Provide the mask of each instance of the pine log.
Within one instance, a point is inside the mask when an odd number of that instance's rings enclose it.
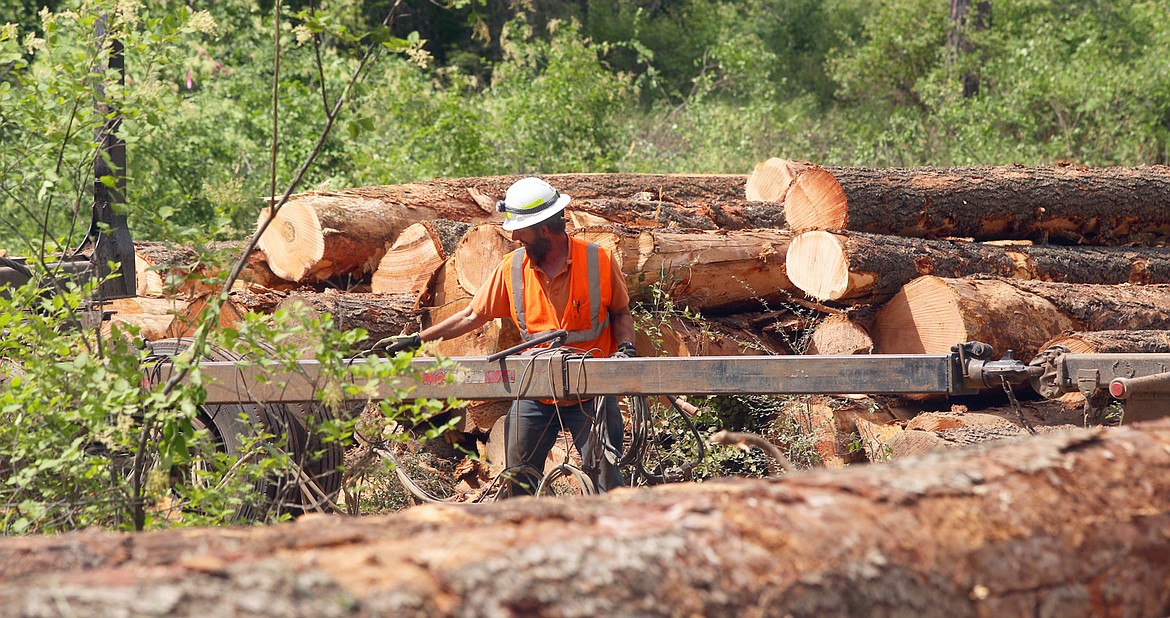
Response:
[[[784,230],[745,230],[734,232],[675,232],[651,229],[635,232],[615,226],[574,230],[573,235],[609,249],[626,276],[632,299],[641,300],[659,300],[663,291],[676,303],[698,310],[731,309],[765,306],[770,302],[783,301],[790,298],[789,292],[794,289],[785,272],[783,258],[792,234]]]
[[[216,316],[216,327],[220,329],[235,327],[248,312],[263,313],[271,313],[285,299],[285,293],[264,288],[250,288],[241,290],[234,290],[229,293],[228,298]],[[191,336],[202,321],[208,319],[208,306],[218,295],[217,291],[198,296],[190,301],[184,314],[176,324],[175,329],[181,329],[181,333],[175,336]]]
[[[796,235],[789,246],[786,258],[788,275],[795,286],[817,300],[830,300],[852,303],[880,303],[886,301],[917,276],[959,277],[980,274],[1058,282],[1108,284],[1133,283],[1170,283],[1170,251],[1158,248],[1034,246],[907,238],[856,232],[817,230]]]
[[[442,218],[469,223],[487,222],[497,218],[495,203],[520,176],[491,177],[435,180],[413,184],[356,188],[343,191],[316,192],[297,195],[284,205],[261,239],[261,246],[270,256],[270,263],[277,274],[292,281],[317,281],[348,274],[362,274],[372,270],[390,243],[411,223]],[[657,201],[685,202],[714,200],[741,201],[746,176],[734,175],[559,174],[542,176],[561,191],[575,197],[574,209],[609,209],[629,218],[629,197],[644,194]],[[591,199],[620,200],[620,205],[600,203],[590,208],[585,201]],[[267,218],[270,209],[264,209],[258,222]]]
[[[197,528],[133,534],[97,531],[0,539],[0,603],[15,615],[56,615],[61,607],[76,615],[271,616],[707,615],[848,616],[875,615],[970,616],[1168,615],[1170,609],[1170,459],[1170,423],[1154,422],[1124,428],[1065,431],[980,449],[962,449],[888,465],[795,473],[782,479],[674,485],[655,491],[620,491],[597,498],[524,500],[474,508],[419,506],[394,515],[359,518],[312,515],[276,526],[234,529]]]
[[[1054,337],[1042,345],[1040,349],[1045,350],[1055,346],[1063,346],[1072,353],[1085,354],[1120,353],[1132,353],[1159,354],[1170,353],[1170,330],[1110,330],[1101,331],[1064,332]]]
[[[185,316],[189,302],[184,300],[138,297],[114,300],[102,305],[102,310],[113,310],[113,315],[102,326],[103,336],[109,336],[114,326],[123,329],[131,325],[139,330],[138,336],[148,341],[182,336],[186,329],[181,316]]]
[[[759,335],[746,329],[737,328],[714,321],[697,318],[686,318],[676,315],[660,315],[641,320],[637,327],[635,344],[641,355],[681,357],[702,356],[748,356],[782,354],[786,352]]]
[[[346,276],[364,276],[374,270],[390,245],[405,228],[419,221],[445,218],[457,220],[487,221],[494,213],[478,210],[451,217],[445,217],[442,206],[410,208],[389,208],[382,201],[317,195],[306,195],[283,205],[261,237],[259,244],[268,257],[269,266],[279,277],[298,282],[311,282]],[[271,209],[266,207],[257,219],[258,226],[269,218]]]
[[[629,198],[646,193],[650,199],[677,203],[742,200],[747,176],[726,174],[619,174],[601,173],[585,174],[537,174],[560,191],[572,196],[574,200],[601,198]],[[444,204],[452,212],[495,211],[495,201],[503,198],[509,186],[525,176],[507,175],[471,178],[440,179],[401,185],[364,187],[342,191],[320,192],[305,195],[352,197],[371,199],[415,209],[431,207],[435,204]],[[441,216],[452,220],[471,221],[457,216]]]
[[[407,294],[340,293],[331,290],[326,292],[301,291],[289,293],[276,309],[291,309],[299,305],[311,315],[329,314],[333,316],[334,329],[343,331],[361,328],[367,331],[368,337],[356,346],[366,348],[383,338],[401,334],[420,331],[419,313],[415,310],[415,298]]]
[[[847,314],[837,314],[826,317],[815,325],[809,337],[807,354],[818,355],[842,355],[869,354],[873,352],[874,343],[863,323],[851,317]]]
[[[180,295],[187,298],[219,290],[223,286],[214,278],[222,278],[240,257],[244,245],[243,241],[213,242],[198,247],[162,242],[135,242],[136,294],[140,296]],[[242,289],[250,284],[272,289],[280,289],[289,287],[288,283],[274,274],[267,265],[266,258],[262,251],[257,250],[250,254],[238,281],[233,285],[234,289]]]
[[[1096,245],[1114,245],[1126,243],[1151,244],[1164,241],[1170,230],[1170,213],[1166,196],[1170,194],[1170,167],[1158,165],[1129,168],[1031,167],[1024,166],[880,169],[849,167],[809,167],[797,175],[785,198],[785,215],[791,229],[845,229],[872,233],[932,238],[967,237],[977,240],[1024,238]]]
[[[1070,284],[1004,279],[955,279],[926,276],[913,280],[878,311],[872,333],[877,353],[946,353],[957,343],[976,340],[991,344],[999,355],[1013,349],[1017,358],[1030,359],[1044,343],[1061,332],[1070,330],[1165,329],[1170,327],[1170,285],[1116,285]]]
[[[417,222],[403,230],[380,261],[371,279],[371,291],[377,293],[401,293],[413,295],[416,299],[425,294],[438,269],[454,251],[457,243],[469,229],[469,224],[444,220]]]
[[[633,199],[619,199],[599,198],[575,200],[567,207],[568,219],[574,227],[585,227],[597,225],[618,224],[637,227],[661,227],[684,230],[740,230],[761,228],[780,229],[787,228],[782,207],[771,203],[739,200],[714,202],[679,203],[648,199],[644,195]]]
[[[453,253],[451,266],[459,286],[469,295],[474,295],[483,284],[487,282],[493,272],[506,255],[520,247],[520,243],[512,240],[511,234],[496,224],[481,224],[470,229],[459,242]]]
[[[813,163],[774,158],[770,158],[756,166],[747,179],[745,195],[747,200],[751,201],[784,202],[790,187],[798,175],[810,167],[815,167]]]

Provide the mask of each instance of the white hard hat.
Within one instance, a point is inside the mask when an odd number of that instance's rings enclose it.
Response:
[[[505,213],[505,219],[502,225],[503,229],[509,231],[525,228],[539,223],[563,211],[570,200],[570,196],[561,194],[544,180],[533,177],[526,177],[512,184],[506,192],[505,199],[497,202],[497,211]]]

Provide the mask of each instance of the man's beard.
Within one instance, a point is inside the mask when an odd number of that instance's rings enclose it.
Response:
[[[524,246],[530,259],[539,264],[544,261],[551,249],[551,239],[547,237],[539,237]]]

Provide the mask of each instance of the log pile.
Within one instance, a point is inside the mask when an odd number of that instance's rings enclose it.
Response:
[[[1163,167],[1088,169],[1068,166],[876,169],[819,166],[809,162],[769,159],[748,175],[561,174],[545,177],[573,199],[566,212],[571,234],[606,247],[618,260],[634,300],[652,316],[640,322],[638,345],[645,355],[947,353],[955,343],[978,339],[1026,360],[1063,333],[1078,332],[1089,343],[1099,331],[1149,332],[1170,326],[1170,254],[1164,247],[1170,228],[1170,173]],[[496,223],[495,202],[518,176],[427,180],[423,183],[301,194],[282,207],[261,238],[261,246],[220,320],[227,327],[250,307],[268,311],[297,302],[335,315],[342,328],[364,327],[374,339],[429,326],[464,308],[501,259],[518,246]],[[482,356],[519,342],[519,334],[508,320],[496,320],[465,337],[432,345],[431,352],[448,356]],[[161,288],[149,276],[201,271],[190,253],[143,249],[139,288],[152,293]],[[851,415],[817,413],[836,436],[817,438],[822,461],[848,461],[841,444],[865,432]],[[461,429],[485,435],[501,412],[501,405],[471,404]],[[189,324],[210,290],[191,285],[171,290]],[[1156,336],[1119,336],[1102,348],[1139,351],[1163,345]],[[176,333],[183,329],[146,318],[155,333]]]
[[[790,283],[810,300],[839,312],[817,322],[809,338],[810,354],[946,354],[954,344],[977,339],[1025,361],[1052,345],[1064,345],[1075,351],[1143,352],[1166,349],[1163,329],[1170,327],[1170,208],[1170,167],[1104,168],[1022,166],[890,169],[822,166],[807,162],[771,159],[758,165],[747,180],[748,196],[781,204],[793,235],[784,261]],[[925,448],[945,448],[955,444],[931,429],[910,428],[903,418],[896,427],[859,421],[856,428],[871,458],[888,458],[890,447],[898,457]],[[1079,396],[1063,398],[1067,405],[1079,404]],[[883,444],[883,454],[868,446]]]

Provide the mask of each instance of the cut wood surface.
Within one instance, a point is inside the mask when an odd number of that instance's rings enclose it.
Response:
[[[115,325],[123,329],[132,326],[138,329],[138,336],[148,341],[182,336],[187,330],[183,321],[189,303],[184,300],[156,298],[138,297],[114,300],[103,304],[101,309],[115,312],[108,321],[103,322],[102,329],[104,335],[108,337]]]
[[[808,162],[794,161],[778,158],[770,158],[756,166],[748,178],[746,183],[745,196],[748,201],[784,202],[790,186],[798,175],[814,165]]]
[[[1054,346],[1065,346],[1071,353],[1086,354],[1119,353],[1136,353],[1157,354],[1170,353],[1170,330],[1110,330],[1106,331],[1094,331],[1066,332],[1054,337],[1041,346],[1042,351]]]
[[[1160,248],[1038,246],[921,239],[854,232],[817,230],[797,234],[789,245],[786,261],[788,275],[795,286],[815,299],[859,303],[880,303],[886,301],[908,282],[919,276],[959,277],[980,274],[1058,282],[1110,284],[1129,283],[1170,283],[1170,251]]]
[[[0,540],[0,603],[13,615],[55,615],[65,606],[73,615],[266,616],[496,616],[500,615],[779,616],[919,615],[924,616],[1112,615],[1163,616],[1170,610],[1170,426],[1165,421],[1120,428],[1064,431],[977,449],[959,449],[884,465],[797,473],[778,480],[744,480],[671,485],[654,490],[626,490],[595,498],[523,500],[471,508],[420,506],[392,516],[358,518],[315,516],[264,528],[188,529],[133,534],[93,531]]]
[[[1129,242],[1150,243],[1161,241],[1170,231],[1170,210],[1167,203],[1170,192],[1170,168],[1163,165],[1132,167],[1088,168],[1073,166],[1050,167],[996,166],[938,168],[932,167],[908,168],[810,167],[798,173],[785,198],[785,215],[791,229],[846,229],[873,233],[932,238],[961,237],[979,240],[1014,238],[1045,239],[1067,243],[1113,245]]]
[[[733,232],[676,232],[664,230],[633,231],[614,226],[577,229],[572,234],[608,249],[620,264],[632,296],[635,300],[648,300],[654,297],[653,286],[665,292],[677,303],[701,310],[758,307],[768,302],[787,299],[793,287],[786,274],[783,260],[792,234],[785,230],[745,230]]]
[[[846,314],[837,314],[826,317],[815,325],[809,339],[807,354],[820,355],[843,355],[868,354],[873,352],[874,344],[867,329],[863,324]]]
[[[1170,285],[1118,285],[1068,284],[1006,279],[958,279],[927,276],[913,280],[878,311],[872,331],[876,353],[946,353],[957,343],[975,340],[993,345],[998,355],[1013,349],[1016,358],[1028,360],[1040,350],[1043,344],[1061,332],[1075,330],[1138,330],[1170,328]]]
[[[480,224],[467,231],[453,251],[451,268],[460,287],[469,295],[474,295],[483,284],[487,282],[496,268],[507,255],[521,246],[518,242],[512,240],[511,234],[495,224]]]
[[[456,245],[470,227],[466,223],[443,220],[417,222],[403,230],[380,261],[371,278],[371,291],[377,293],[398,293],[411,294],[417,299],[426,292],[437,270],[454,251]]]

